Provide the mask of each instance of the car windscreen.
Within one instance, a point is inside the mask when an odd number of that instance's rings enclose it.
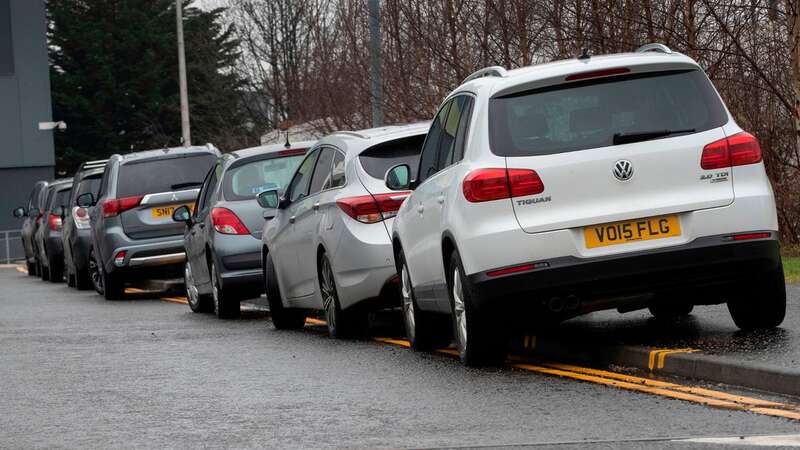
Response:
[[[704,131],[724,125],[727,121],[726,111],[708,78],[699,70],[681,70],[619,76],[558,85],[494,98],[489,102],[490,144],[492,152],[500,156],[530,156],[560,153],[614,145],[614,135],[661,132],[668,130],[683,131],[679,134]],[[675,136],[668,133],[660,137]]]
[[[297,155],[273,158],[258,159],[235,166],[226,172],[223,183],[223,194],[225,199],[229,201],[248,200],[255,200],[256,195],[263,191],[274,189],[283,190],[290,181],[299,164],[303,161],[304,155]]]
[[[366,172],[371,176],[378,179],[383,179],[387,171],[392,167],[399,164],[408,164],[411,169],[411,179],[415,179],[418,168],[420,155],[425,138],[424,134],[401,139],[395,140],[374,146],[362,152],[359,156],[360,163]]]
[[[121,166],[119,170],[119,177],[117,187],[117,197],[120,198],[155,193],[168,192],[199,188],[208,172],[216,160],[216,156],[209,154],[154,159],[130,162]]]

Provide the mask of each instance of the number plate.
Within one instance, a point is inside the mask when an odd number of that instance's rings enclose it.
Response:
[[[584,228],[584,236],[587,249],[640,241],[667,238],[681,235],[680,221],[677,215],[647,218],[589,226]]]
[[[177,208],[184,205],[171,205],[169,206],[165,206],[153,208],[151,209],[151,213],[152,217],[158,219],[162,218],[167,217],[171,218],[174,211]],[[188,204],[184,206],[189,207],[190,211],[193,211],[193,204]]]

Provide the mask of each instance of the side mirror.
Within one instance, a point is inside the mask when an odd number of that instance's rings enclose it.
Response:
[[[63,218],[65,216],[64,211],[64,207],[62,206],[56,206],[52,208],[51,213],[53,215],[58,216]]]
[[[40,213],[40,209],[37,207],[32,207],[29,211],[29,216],[34,217],[38,217]]]
[[[15,209],[14,209],[12,215],[16,218],[21,218],[26,216],[25,210],[23,207],[19,207]]]
[[[259,205],[263,208],[276,209],[280,206],[281,201],[277,190],[273,189],[260,192],[257,196],[257,201]]]
[[[410,174],[411,174],[409,165],[405,164],[400,164],[392,167],[386,172],[384,180],[386,187],[392,190],[407,190],[411,188],[412,181],[410,179]]]
[[[91,192],[85,193],[80,195],[76,200],[76,205],[84,208],[88,208],[95,205],[95,199],[93,194]]]
[[[191,223],[191,212],[188,206],[184,205],[175,209],[172,214],[172,220],[176,222],[182,222],[188,225],[192,224]]]

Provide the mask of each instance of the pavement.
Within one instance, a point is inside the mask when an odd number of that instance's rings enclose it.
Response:
[[[193,314],[178,298],[138,291],[125,301],[107,301],[90,291],[77,292],[61,284],[44,283],[12,269],[0,269],[0,448],[442,448],[446,447],[581,448],[731,448],[761,444],[800,446],[800,421],[762,413],[751,407],[736,409],[719,406],[722,397],[727,403],[760,402],[777,405],[760,409],[795,411],[792,398],[738,391],[682,380],[671,380],[666,387],[625,373],[558,365],[552,362],[521,362],[494,369],[466,369],[445,352],[419,353],[406,349],[401,340],[375,338],[353,341],[330,340],[314,320],[301,332],[274,331],[266,313],[249,307],[239,320],[220,321],[209,315]],[[564,324],[564,328],[605,335],[597,321],[608,320],[628,338],[651,344],[644,336],[648,320],[629,315],[618,319],[595,316]],[[720,339],[729,327],[713,314],[698,314],[697,321],[719,321],[713,335]],[[792,344],[779,339],[782,362]],[[797,329],[788,321],[784,329]]]

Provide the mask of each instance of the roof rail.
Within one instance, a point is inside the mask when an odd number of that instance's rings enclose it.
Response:
[[[495,77],[506,77],[507,73],[506,69],[500,66],[491,66],[479,70],[473,73],[466,78],[462,83],[462,84],[467,82],[478,78],[490,76]]]
[[[353,131],[343,131],[339,130],[341,131],[336,131],[330,134],[332,134],[350,136],[363,139],[370,139],[370,137],[360,133]]]
[[[654,52],[658,52],[666,54],[671,54],[673,53],[671,49],[665,45],[660,43],[650,43],[640,47],[635,50],[636,53]]]
[[[79,167],[83,169],[92,168],[104,167],[107,164],[108,160],[95,160],[93,161],[87,161],[83,162]]]

